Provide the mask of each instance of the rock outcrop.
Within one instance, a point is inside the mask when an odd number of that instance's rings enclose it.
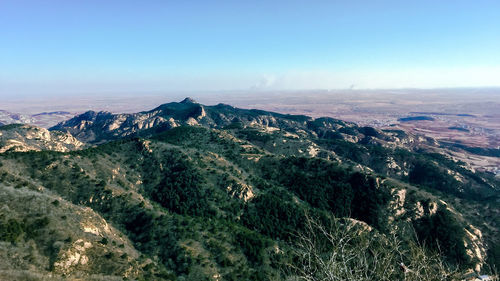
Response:
[[[30,125],[14,124],[13,124],[0,127],[0,154],[9,151],[23,152],[30,151],[38,151],[47,150],[65,152],[83,148],[85,145],[70,134],[58,131],[50,131],[46,129]]]

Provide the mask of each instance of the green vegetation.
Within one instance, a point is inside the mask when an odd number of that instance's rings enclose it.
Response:
[[[351,216],[354,218],[362,220],[380,229],[384,228],[382,212],[390,197],[388,191],[383,189],[377,189],[374,177],[367,177],[361,173],[353,172],[336,164],[320,159],[290,157],[278,161],[272,158],[263,159],[259,162],[263,174],[263,178],[284,186],[301,199],[309,203],[312,207],[328,211],[339,217]]]
[[[456,192],[456,186],[461,185],[458,181],[441,169],[436,165],[432,163],[421,161],[417,161],[414,165],[409,174],[409,181],[410,183],[423,185],[431,188],[445,192]]]
[[[41,231],[49,224],[49,220],[46,216],[42,218],[37,218],[33,220],[27,220],[19,221],[13,218],[11,218],[5,221],[0,221],[0,241],[4,241],[14,243],[23,237],[26,240],[33,239],[39,236]]]
[[[487,255],[488,261],[487,259],[488,264],[492,267],[495,272],[499,272],[500,266],[500,243],[492,243],[492,244],[488,250],[488,257]]]
[[[24,230],[24,225],[18,222],[18,221],[14,219],[10,219],[6,222],[4,222],[0,223],[0,240],[3,241],[12,242],[12,243],[16,242],[19,237],[23,234]]]
[[[16,129],[21,127],[25,125],[23,124],[9,124],[7,125],[0,125],[0,131],[3,130],[3,131]]]
[[[182,158],[182,154],[173,154],[164,154],[162,161],[162,171],[157,185],[148,187],[146,191],[153,200],[159,203],[164,207],[174,212],[182,214],[199,215],[203,215],[209,211],[209,206],[205,195],[201,186],[203,182],[200,174],[195,168],[193,164]],[[152,181],[152,177],[148,177],[148,181]]]
[[[243,129],[238,131],[237,136],[243,139],[247,140],[251,142],[258,142],[263,144],[268,142],[272,140],[272,138],[269,134],[259,131],[255,129]]]
[[[293,203],[290,195],[277,189],[272,189],[259,196],[249,204],[247,206],[241,219],[244,225],[257,231],[262,234],[272,238],[289,239],[292,234],[297,230],[301,229],[304,217],[304,209]]]
[[[419,241],[431,249],[439,249],[452,264],[459,264],[463,266],[469,266],[471,261],[469,256],[466,254],[466,250],[463,241],[464,241],[465,233],[463,226],[461,226],[446,207],[440,206],[435,214],[431,216],[425,216],[414,222],[415,229]]]

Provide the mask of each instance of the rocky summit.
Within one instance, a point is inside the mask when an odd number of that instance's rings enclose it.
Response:
[[[206,106],[186,97],[183,101],[163,104],[149,111],[127,114],[89,111],[56,125],[49,130],[27,125],[7,125],[0,128],[0,280],[444,280],[459,280],[475,274],[494,274],[500,263],[500,179],[493,174],[453,158],[452,147],[443,145],[432,138],[399,130],[381,130],[331,118],[319,118],[237,108],[224,104]],[[475,150],[462,148],[463,153],[473,154]]]

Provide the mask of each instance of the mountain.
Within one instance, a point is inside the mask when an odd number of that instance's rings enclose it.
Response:
[[[36,151],[47,150],[65,152],[83,148],[84,144],[76,139],[70,134],[57,131],[49,131],[46,129],[30,125],[16,124],[0,126],[0,153],[8,151]]]
[[[71,118],[74,114],[64,111],[45,112],[33,114],[25,114],[15,113],[3,110],[0,110],[0,124],[27,124],[39,126],[47,128],[53,126],[62,121]]]
[[[97,112],[89,111],[76,117],[61,123],[51,128],[51,130],[57,130],[66,131],[71,133],[80,140],[92,143],[100,143],[128,136],[136,135],[149,129],[158,132],[184,125],[199,125],[210,128],[220,128],[235,123],[242,122],[246,124],[262,125],[272,127],[293,127],[298,126],[303,127],[307,121],[313,120],[312,118],[304,116],[293,116],[256,110],[247,110],[235,108],[228,105],[221,104],[214,106],[205,106],[197,103],[189,97],[180,102],[167,103],[149,111],[132,114],[112,114],[108,112]]]
[[[432,139],[402,131],[380,130],[330,118],[318,118],[236,108],[226,105],[204,106],[188,98],[180,102],[167,103],[149,111],[132,114],[113,114],[105,112],[88,112],[61,123],[50,129],[50,134],[72,135],[83,145],[67,147],[67,152],[51,151],[53,139],[31,139],[30,147],[48,147],[42,151],[20,152],[10,151],[0,154],[0,201],[5,202],[0,214],[0,280],[53,280],[48,278],[61,278],[95,280],[295,280],[306,275],[316,278],[333,275],[340,280],[439,280],[444,273],[451,280],[459,280],[462,273],[472,270],[485,273],[500,262],[499,228],[500,182],[494,174],[475,170],[449,156],[447,149]]]
[[[0,110],[0,121],[5,124],[18,123],[29,123],[33,122],[33,120],[29,115],[23,114],[13,113],[8,111],[2,110]]]

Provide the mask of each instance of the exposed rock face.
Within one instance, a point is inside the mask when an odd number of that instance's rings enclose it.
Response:
[[[8,151],[16,151],[20,152],[48,150],[64,152],[79,149],[84,147],[84,144],[75,138],[70,134],[57,131],[49,131],[46,129],[29,125],[13,124],[1,127],[0,128],[0,153]]]
[[[467,253],[471,259],[476,259],[476,262],[474,264],[474,269],[476,272],[480,272],[484,266],[486,261],[486,252],[482,232],[478,229],[472,225],[469,225],[468,229],[465,229],[466,234],[466,238],[464,244],[467,249]]]
[[[198,125],[198,121],[205,117],[206,113],[202,105],[197,104],[190,100],[185,100],[180,103],[174,103],[163,105],[151,111],[132,114],[118,114],[114,115],[108,112],[96,112],[90,111],[52,127],[51,130],[59,130],[69,132],[82,141],[92,143],[99,143],[140,133],[140,132],[153,129],[156,131],[166,130],[183,124],[192,125]]]
[[[253,187],[243,183],[236,183],[227,186],[227,190],[229,194],[233,197],[237,197],[242,200],[246,202],[250,200],[255,196],[254,192]]]

